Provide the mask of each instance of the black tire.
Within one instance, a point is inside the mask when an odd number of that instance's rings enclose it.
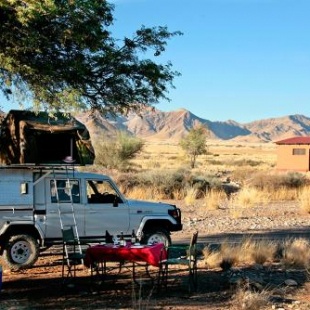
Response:
[[[24,234],[20,235],[11,236],[4,248],[3,258],[8,267],[12,270],[18,270],[27,268],[33,266],[37,260],[40,252],[40,248],[38,243],[33,236]]]
[[[144,232],[143,237],[141,241],[141,243],[145,244],[154,243],[163,243],[167,246],[171,244],[171,238],[169,233],[166,229],[159,227],[155,227],[157,228],[153,228]]]

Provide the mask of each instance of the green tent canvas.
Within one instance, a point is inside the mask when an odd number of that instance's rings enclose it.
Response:
[[[19,164],[35,164],[39,165],[46,164],[71,164],[80,165],[93,164],[95,156],[94,150],[91,143],[89,132],[84,124],[83,124],[70,115],[66,115],[62,113],[57,113],[52,116],[45,112],[35,112],[19,110],[11,110],[6,116],[1,124],[0,141],[0,162],[2,165]]]

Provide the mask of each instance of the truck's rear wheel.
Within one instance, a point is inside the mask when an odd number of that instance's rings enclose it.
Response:
[[[159,227],[155,228],[152,228],[152,229],[145,232],[142,239],[142,243],[147,244],[159,243],[163,243],[168,246],[169,245],[171,244],[171,240],[169,232],[163,228]]]
[[[39,245],[35,238],[30,235],[22,234],[24,235],[18,235],[12,236],[4,247],[3,258],[9,268],[13,270],[17,270],[27,268],[33,265],[37,260],[40,252]]]

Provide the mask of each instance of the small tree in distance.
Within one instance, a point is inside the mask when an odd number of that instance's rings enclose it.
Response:
[[[201,125],[193,128],[190,130],[187,136],[180,140],[180,145],[182,149],[186,152],[190,159],[190,162],[191,168],[195,168],[196,160],[199,155],[205,154],[207,150],[206,139],[208,135],[208,130],[205,126]]]

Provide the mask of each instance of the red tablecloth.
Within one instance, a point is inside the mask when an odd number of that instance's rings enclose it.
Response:
[[[105,245],[97,245],[87,248],[86,253],[84,260],[84,266],[90,267],[92,263],[96,262],[105,261],[124,261],[141,262],[145,262],[151,265],[158,267],[160,260],[165,258],[166,254],[164,249],[164,244],[160,243],[153,245],[146,245],[139,247],[129,245],[121,247],[109,244]]]

